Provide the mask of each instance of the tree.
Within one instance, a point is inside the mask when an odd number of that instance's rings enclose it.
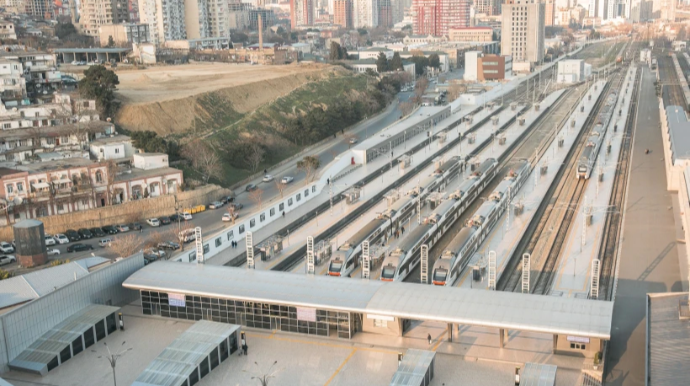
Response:
[[[310,156],[306,156],[301,160],[297,162],[297,169],[301,171],[305,172],[306,177],[305,182],[305,186],[312,182],[313,178],[315,177],[316,171],[320,166],[320,159],[316,156],[312,155]]]
[[[383,52],[380,52],[376,61],[376,63],[377,69],[379,74],[381,74],[387,71],[388,71],[388,60],[386,56]]]
[[[332,41],[330,46],[329,59],[331,61],[335,61],[341,59],[340,54],[341,56],[341,45],[334,41]]]
[[[119,257],[126,258],[134,254],[140,247],[141,241],[138,234],[134,233],[130,233],[118,237],[112,240],[110,244],[109,249],[113,252]]]
[[[184,157],[190,161],[194,169],[202,175],[204,184],[207,184],[209,179],[213,177],[220,179],[222,170],[220,159],[214,150],[207,144],[199,139],[197,139],[185,145],[182,153]]]
[[[115,86],[119,84],[119,79],[113,71],[106,69],[103,65],[89,66],[84,72],[84,77],[79,81],[78,86],[81,96],[87,99],[95,99],[98,110],[102,117],[109,117],[113,115],[117,109],[117,104],[114,97]]]
[[[429,63],[428,59],[422,55],[415,55],[408,59],[414,63],[415,63],[415,71],[417,76],[419,76],[423,75],[425,70]]]
[[[106,177],[108,201],[109,201],[110,205],[113,205],[115,195],[114,186],[119,170],[116,164],[113,160],[109,160],[105,165],[106,169]]]
[[[108,38],[107,47],[113,47],[115,44],[114,40],[112,36],[109,36]]]
[[[431,54],[428,59],[428,66],[436,69],[440,69],[440,59],[438,55],[436,54]]]
[[[235,224],[235,221],[239,214],[237,209],[236,206],[232,205],[228,205],[227,210],[228,213],[232,222],[232,224]]]
[[[283,184],[279,179],[275,179],[274,182],[276,188],[279,192],[282,199],[283,197],[284,191],[287,187],[287,184]]]
[[[55,34],[59,39],[63,40],[69,36],[74,34],[78,34],[77,30],[72,23],[59,23],[55,28]]]
[[[389,63],[389,70],[392,71],[404,70],[402,60],[398,52],[395,52],[393,56],[393,57]]]
[[[414,108],[414,104],[413,103],[409,101],[404,101],[406,102],[402,102],[399,104],[399,108],[401,111],[403,116],[407,116],[408,115],[412,112]]]
[[[264,161],[265,155],[265,151],[261,145],[255,142],[251,142],[247,144],[245,159],[245,162],[252,172],[255,173],[259,168],[260,164]]]
[[[159,136],[154,131],[135,131],[130,134],[134,147],[141,149],[149,153],[164,153],[168,154],[171,160],[179,158],[179,145],[174,141],[169,141]]]
[[[261,210],[262,204],[262,200],[263,190],[258,188],[250,192],[248,196],[251,201],[258,205],[259,209],[260,210]]]
[[[13,273],[2,269],[0,269],[0,280],[4,280],[13,277],[14,275]]]

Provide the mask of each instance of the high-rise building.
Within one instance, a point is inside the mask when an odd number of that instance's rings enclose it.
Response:
[[[393,24],[397,23],[402,22],[405,16],[406,0],[391,0],[392,16],[392,20]]]
[[[378,0],[378,26],[385,27],[392,27],[394,23],[393,22],[392,7],[391,0]]]
[[[552,26],[554,25],[554,21],[556,8],[555,0],[544,0],[545,8],[545,26]]]
[[[501,11],[500,10],[500,0],[475,0],[475,7],[476,13],[486,14],[488,16],[492,16],[499,15]]]
[[[183,40],[187,39],[185,20],[185,4],[184,0],[139,0],[139,10],[140,22],[149,25],[149,36],[152,43],[159,45],[168,40]]]
[[[249,28],[250,23],[249,16],[249,11],[251,7],[249,4],[239,3],[231,3],[227,5],[229,9],[228,22],[228,26],[230,30],[243,30]]]
[[[359,28],[374,27],[378,26],[379,18],[379,0],[353,0],[353,23],[354,27]]]
[[[344,28],[351,29],[353,24],[352,17],[352,4],[351,0],[334,0],[333,4],[334,12],[334,24],[339,25]]]
[[[413,33],[420,35],[447,36],[450,27],[457,27],[461,28],[470,26],[470,4],[469,0],[413,0],[411,10],[413,18]]]
[[[309,26],[313,25],[314,21],[314,13],[315,9],[313,0],[290,0],[291,26],[294,29],[299,26]]]
[[[128,0],[82,0],[79,4],[79,11],[80,17],[78,27],[82,34],[98,38],[99,34],[99,27],[103,25],[120,24],[129,22]]]
[[[198,39],[211,37],[209,11],[209,2],[213,0],[188,0],[184,2],[184,7],[185,23],[187,39]]]
[[[513,62],[529,62],[533,63],[542,62],[544,55],[545,4],[537,0],[508,0],[503,4],[502,12],[501,54],[513,56]]]

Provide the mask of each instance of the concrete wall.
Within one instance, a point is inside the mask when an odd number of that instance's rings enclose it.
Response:
[[[554,354],[577,356],[593,359],[596,353],[603,350],[601,339],[581,337],[571,337],[571,339],[575,338],[583,341],[579,342],[569,341],[567,335],[557,335],[557,342],[554,348]],[[571,345],[579,345],[580,348],[572,348]],[[580,347],[584,346],[584,350]],[[591,360],[586,362],[591,363]]]
[[[384,317],[387,319],[393,319],[391,320],[386,320],[386,327],[379,327],[374,325],[376,320],[382,317],[370,314],[369,314],[364,314],[362,321],[362,332],[367,332],[382,335],[396,336],[401,337],[403,333],[402,319],[398,318],[388,317]]]
[[[138,254],[131,257],[112,264],[79,279],[49,294],[28,303],[0,316],[0,327],[3,331],[0,335],[0,371],[4,372],[8,371],[8,363],[18,355],[39,337],[76,312],[91,304],[122,305],[136,300],[139,295],[137,291],[126,289],[121,286],[125,279],[144,266],[143,254]]]
[[[230,190],[213,185],[207,185],[191,191],[180,192],[175,195],[167,195],[139,200],[129,201],[122,204],[57,215],[38,218],[44,225],[46,234],[62,233],[68,229],[90,228],[130,222],[136,219],[143,220],[147,218],[174,214],[176,206],[179,210],[196,205],[207,204],[220,198],[231,194]],[[2,226],[0,230],[0,239],[10,241],[13,237],[13,231],[11,226]]]

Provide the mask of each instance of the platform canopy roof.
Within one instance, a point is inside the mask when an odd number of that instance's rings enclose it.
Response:
[[[162,292],[180,293],[264,303],[268,303],[346,311],[421,320],[434,321],[595,338],[610,339],[613,304],[606,301],[533,295],[499,291],[429,286],[411,283],[388,283],[374,280],[358,279],[338,279],[325,276],[312,276],[289,273],[207,265],[193,265],[176,262],[161,262],[147,266],[130,276],[123,284],[125,288]]]

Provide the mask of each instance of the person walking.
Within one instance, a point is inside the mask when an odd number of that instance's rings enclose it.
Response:
[[[431,346],[432,340],[432,338],[430,334],[428,334],[427,338],[429,346],[430,344]],[[246,356],[246,351],[245,354]]]

